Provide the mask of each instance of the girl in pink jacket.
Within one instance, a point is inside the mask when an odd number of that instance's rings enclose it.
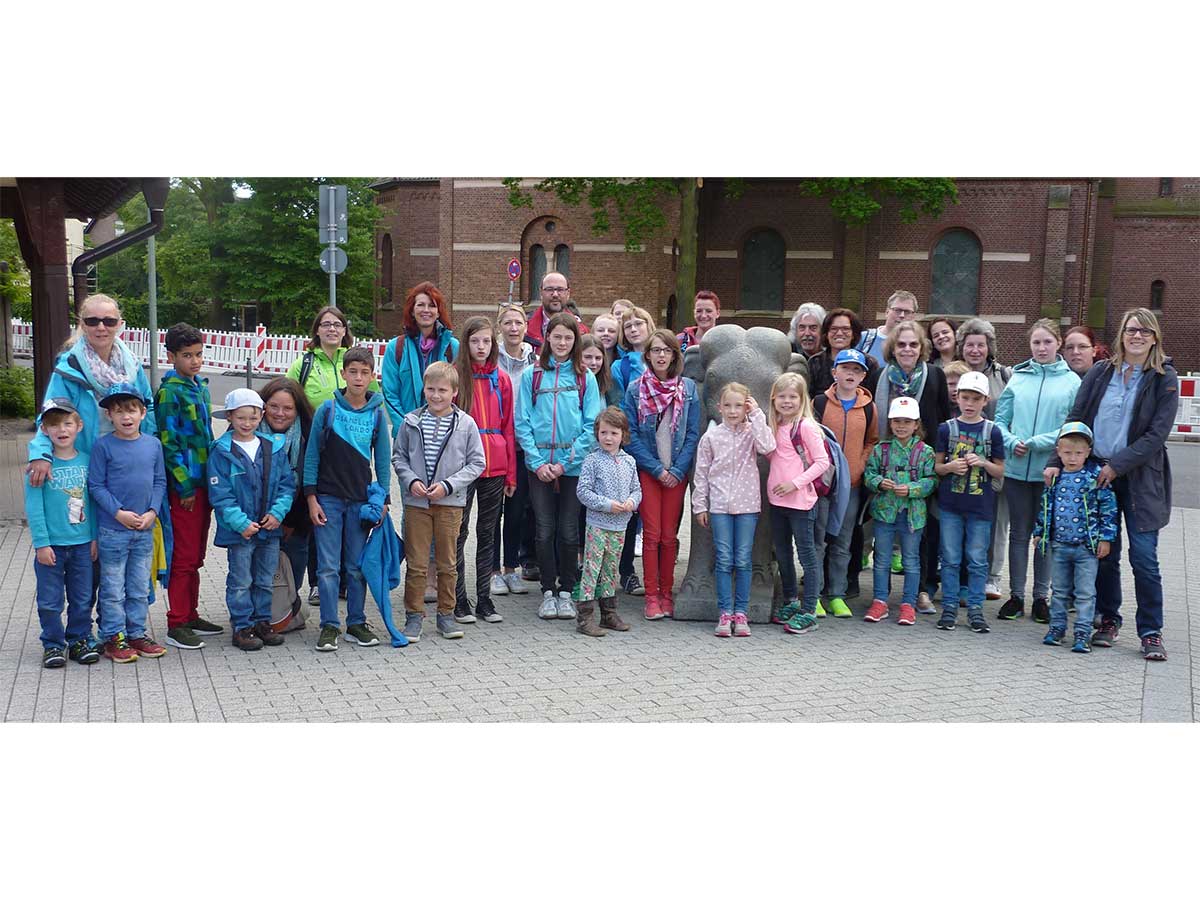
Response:
[[[761,410],[744,384],[732,382],[724,387],[719,400],[722,423],[712,425],[700,439],[697,450],[692,499],[692,506],[700,526],[712,528],[715,560],[714,570],[720,618],[714,632],[717,637],[749,637],[750,633],[747,616],[751,570],[751,553],[756,525],[761,511],[761,500],[757,453],[769,453],[775,449],[776,441]],[[735,582],[731,597],[731,576]]]
[[[768,482],[772,536],[785,598],[797,597],[797,584],[792,546],[793,540],[804,572],[804,598],[785,605],[775,618],[789,634],[805,634],[817,629],[816,606],[823,587],[823,574],[816,550],[817,493],[813,483],[831,465],[821,429],[815,418],[803,376],[791,372],[780,375],[772,386],[770,418],[776,445],[771,455]]]

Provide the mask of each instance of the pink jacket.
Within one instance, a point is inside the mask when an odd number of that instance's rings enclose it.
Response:
[[[692,499],[693,513],[707,512],[732,515],[761,512],[761,488],[756,453],[768,454],[776,448],[776,442],[761,409],[755,409],[747,421],[735,430],[723,422],[712,425],[700,439],[697,450]]]
[[[801,418],[799,436],[810,464],[806,470],[791,440],[792,424],[779,425],[775,433],[776,450],[770,455],[770,468],[768,476],[768,498],[772,505],[803,510],[811,509],[819,499],[811,483],[827,469],[830,463],[820,429],[814,419]],[[775,486],[790,481],[798,489],[784,496],[777,496],[772,492]]]

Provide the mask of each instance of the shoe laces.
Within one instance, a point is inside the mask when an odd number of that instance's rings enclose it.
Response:
[[[1161,648],[1163,644],[1160,634],[1151,634],[1142,639],[1143,643],[1156,648]]]

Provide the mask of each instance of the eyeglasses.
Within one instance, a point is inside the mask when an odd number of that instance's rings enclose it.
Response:
[[[672,352],[670,347],[653,347],[649,348],[647,352],[651,354],[669,354]]]
[[[497,314],[498,316],[504,312],[510,310],[519,310],[524,314],[524,308],[521,303],[502,301],[497,304]]]
[[[341,321],[325,321],[320,323],[319,328],[330,328],[340,330],[344,329],[346,327]]]
[[[921,346],[919,342],[896,342],[895,347],[897,349],[917,349]]]
[[[853,330],[852,327],[846,327],[836,326],[828,328],[828,333],[833,334],[833,333],[842,334],[852,334]]]
[[[97,327],[102,324],[109,328],[114,328],[119,324],[120,319],[116,317],[103,317],[89,316],[82,320],[84,324],[89,327]]]
[[[543,287],[541,290],[543,294],[561,294],[569,292],[569,287],[559,287],[555,286],[553,287]]]
[[[1154,333],[1152,329],[1133,326],[1126,326],[1124,329],[1124,334],[1131,337],[1138,336],[1149,337],[1153,336]]]
[[[891,311],[899,317],[910,317],[915,315],[916,313],[915,309],[911,309],[896,307],[892,307]]]

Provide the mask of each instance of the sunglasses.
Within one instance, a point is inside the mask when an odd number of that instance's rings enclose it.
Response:
[[[98,327],[102,322],[105,327],[113,328],[119,324],[120,319],[115,317],[103,317],[89,316],[82,319],[83,324],[89,327]]]

